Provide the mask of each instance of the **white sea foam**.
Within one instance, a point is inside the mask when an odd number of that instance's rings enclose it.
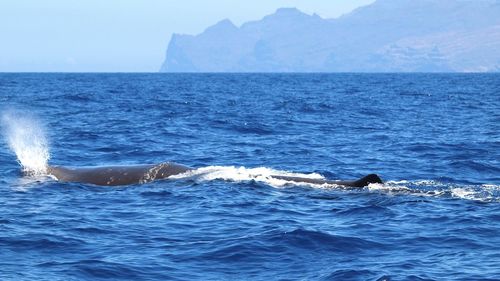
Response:
[[[170,179],[192,179],[202,182],[216,180],[222,180],[235,182],[256,181],[273,187],[280,188],[297,185],[326,189],[330,188],[353,189],[333,184],[322,184],[300,183],[275,178],[271,176],[286,176],[317,179],[326,179],[317,173],[305,174],[273,169],[264,167],[252,168],[229,166],[209,166],[190,171],[183,174],[171,176]],[[500,201],[500,187],[496,185],[468,186],[461,186],[451,185],[430,180],[421,180],[415,181],[402,180],[398,181],[389,181],[382,184],[370,184],[361,190],[372,192],[379,192],[394,195],[407,195],[423,197],[451,197],[469,200],[484,201]]]
[[[47,173],[48,161],[50,157],[48,143],[42,126],[34,117],[27,114],[14,111],[7,111],[2,114],[1,121],[4,136],[10,148],[17,155],[17,160],[20,164],[24,172],[33,175],[43,175]]]
[[[372,183],[368,185],[367,189],[371,191],[375,191],[392,192],[402,192],[411,190],[406,186],[402,185],[394,185],[390,182],[384,184],[376,183]]]
[[[316,179],[325,179],[321,175],[314,173],[308,174],[288,172],[288,171],[277,170],[264,167],[252,168],[229,166],[209,166],[189,171],[183,174],[182,174],[169,177],[174,179],[193,178],[200,181],[223,180],[236,182],[253,181],[261,182],[274,187],[282,187],[290,185],[301,185],[321,187],[322,185],[306,183],[298,183],[272,177],[273,175],[278,176],[283,176],[298,177]]]
[[[481,201],[491,201],[500,202],[500,187],[497,185],[483,185],[479,187],[466,186],[462,187],[455,187],[450,189],[451,196],[457,198],[470,200]]]
[[[466,199],[474,199],[474,195],[477,193],[472,190],[464,188],[453,188],[450,190],[453,197],[456,197]]]
[[[405,180],[401,181],[389,181],[384,184],[389,190],[394,191],[400,191],[405,194],[411,194],[416,196],[437,197],[443,197],[441,196],[470,200],[488,202],[500,202],[500,186],[498,185],[487,184],[481,185],[462,185],[445,183],[433,180],[426,180],[408,181]]]

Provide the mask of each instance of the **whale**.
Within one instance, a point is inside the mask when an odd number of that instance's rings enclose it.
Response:
[[[117,166],[78,167],[50,166],[47,169],[47,173],[58,181],[65,182],[74,182],[90,184],[102,186],[113,186],[141,184],[161,179],[165,179],[171,176],[182,174],[194,170],[193,168],[172,162],[166,162],[158,164],[145,164],[139,165]],[[271,178],[297,183],[316,184],[320,185],[327,184],[360,188],[367,186],[372,183],[383,183],[382,179],[376,174],[370,174],[356,180],[346,180],[344,181],[338,180],[318,179],[290,176],[270,175]]]
[[[278,179],[300,183],[305,183],[322,185],[325,184],[342,186],[360,188],[368,186],[370,184],[383,184],[383,180],[376,174],[370,174],[368,175],[356,180],[332,180],[324,179],[306,178],[300,177],[286,176],[272,175],[271,177]]]
[[[65,182],[72,182],[85,183],[104,186],[113,186],[124,185],[141,184],[183,173],[194,169],[183,165],[171,162],[164,162],[166,163],[154,164],[131,165],[125,166],[108,166],[86,167],[78,167],[48,166],[47,173],[58,181]]]

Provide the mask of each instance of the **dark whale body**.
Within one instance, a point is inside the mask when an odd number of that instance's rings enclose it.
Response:
[[[374,174],[370,174],[357,180],[348,181],[332,180],[317,179],[307,178],[294,177],[284,176],[278,176],[274,175],[273,177],[279,179],[301,183],[322,184],[328,184],[344,186],[351,187],[359,187],[359,188],[367,186],[372,183],[383,183],[382,179],[378,175]]]
[[[108,186],[124,185],[139,184],[149,182],[158,179],[166,178],[170,176],[184,173],[193,169],[186,166],[170,162],[165,162],[167,163],[124,166],[111,166],[89,167],[77,167],[79,168],[56,166],[50,166],[48,169],[48,174],[54,176],[58,181],[69,182],[77,182]]]
[[[90,167],[84,167],[74,168],[58,166],[50,166],[47,173],[53,176],[58,180],[65,182],[76,182],[87,183],[97,185],[110,186],[139,184],[149,182],[154,180],[167,178],[173,175],[181,174],[194,169],[192,168],[172,162],[167,162],[159,164],[151,164],[127,166],[112,166]],[[351,181],[338,181],[285,176],[272,175],[273,178],[300,183],[323,184],[331,184],[352,187],[363,187],[373,183],[383,183],[379,176],[371,174],[360,179]]]

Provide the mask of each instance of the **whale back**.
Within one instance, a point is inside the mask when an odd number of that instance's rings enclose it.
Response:
[[[339,185],[349,187],[357,187],[361,188],[367,186],[372,183],[383,183],[382,179],[378,175],[374,174],[370,174],[366,176],[357,180],[348,181],[330,180],[313,178],[309,178],[290,176],[271,175],[271,177],[278,179],[300,183],[323,184],[328,184]]]
[[[76,182],[107,186],[138,184],[169,177],[169,176],[183,173],[191,169],[191,168],[174,163],[168,162],[167,163],[124,166],[110,166],[88,167],[74,167],[52,166],[48,167],[48,173],[53,176],[59,181],[68,182]]]

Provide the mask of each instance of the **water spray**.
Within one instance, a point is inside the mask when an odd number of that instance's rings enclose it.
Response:
[[[34,117],[27,114],[14,111],[7,111],[2,114],[1,119],[1,123],[4,136],[10,148],[17,155],[17,160],[21,166],[24,173],[31,175],[46,175],[47,173],[48,161],[50,157],[47,139],[42,125]]]

